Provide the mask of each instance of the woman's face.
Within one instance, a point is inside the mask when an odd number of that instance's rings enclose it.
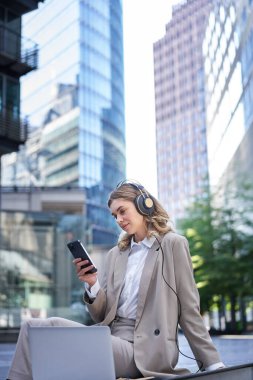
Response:
[[[129,201],[119,198],[120,199],[113,200],[110,206],[111,213],[115,218],[120,227],[130,235],[135,235],[135,241],[137,242],[145,238],[147,232],[146,223],[143,216],[137,211],[135,206],[133,202]]]

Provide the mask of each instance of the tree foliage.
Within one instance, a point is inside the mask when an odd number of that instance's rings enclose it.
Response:
[[[186,217],[180,222],[179,227],[183,234],[188,238],[197,285],[199,289],[201,300],[201,306],[202,312],[208,311],[216,304],[220,309],[226,299],[226,304],[230,306],[231,312],[231,330],[237,330],[235,313],[239,307],[240,301],[245,297],[253,297],[253,186],[246,183],[240,187],[240,191],[227,191],[223,196],[216,194],[210,195],[207,189],[200,197],[197,197],[189,209]]]

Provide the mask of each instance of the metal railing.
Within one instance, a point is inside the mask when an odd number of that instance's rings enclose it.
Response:
[[[8,139],[12,141],[20,143],[24,143],[27,139],[28,135],[28,122],[25,120],[20,119],[18,116],[14,116],[10,109],[6,108],[2,108],[0,111],[0,137]]]
[[[38,45],[31,40],[23,37],[19,34],[9,29],[3,25],[0,25],[0,54],[4,54],[7,57],[17,62],[25,64],[33,69],[36,69],[38,65]]]

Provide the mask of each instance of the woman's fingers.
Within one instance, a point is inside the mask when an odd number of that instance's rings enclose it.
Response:
[[[77,272],[78,272],[84,268],[81,268],[85,265],[86,265],[90,262],[87,260],[83,260],[78,258],[78,259],[73,260],[73,262],[76,267]]]
[[[96,282],[97,278],[97,273],[88,273],[93,267],[94,269],[94,265],[86,265],[90,263],[89,262],[88,260],[83,260],[80,258],[76,258],[78,259],[74,259],[73,262],[76,268],[76,272],[78,277],[80,281],[88,283],[90,286],[94,284]]]

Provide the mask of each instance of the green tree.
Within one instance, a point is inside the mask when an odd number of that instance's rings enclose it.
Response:
[[[189,210],[186,218],[180,222],[179,226],[183,234],[186,235],[189,241],[196,281],[199,289],[201,300],[201,312],[209,311],[215,305],[218,307],[220,316],[224,316],[226,323],[226,328],[231,331],[236,331],[246,329],[246,323],[244,302],[245,296],[253,296],[253,197],[253,190],[252,185],[244,184],[239,191],[226,191],[222,197],[215,194],[211,196],[207,190],[204,191],[201,197],[196,198]],[[236,321],[236,311],[241,310],[241,321],[240,327]],[[231,314],[231,322],[226,320],[225,308],[229,309]]]

